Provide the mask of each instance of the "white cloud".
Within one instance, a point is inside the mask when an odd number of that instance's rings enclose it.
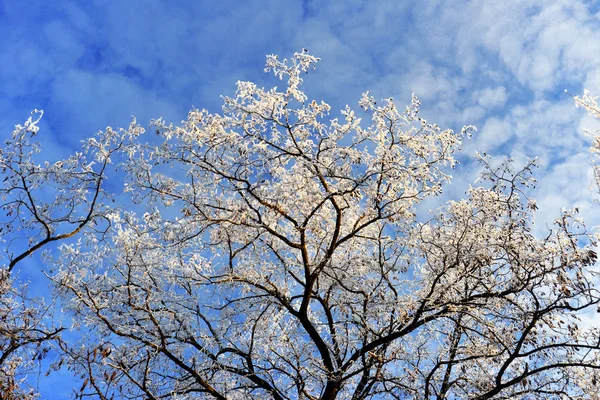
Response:
[[[499,86],[495,88],[486,88],[482,90],[475,92],[474,97],[480,106],[487,109],[500,108],[504,106],[507,100],[506,88],[502,86]]]
[[[600,28],[582,1],[556,1],[550,2],[528,1],[506,1],[504,2],[472,2],[464,4],[465,15],[472,23],[459,24],[458,17],[448,12],[445,17],[457,27],[461,53],[471,54],[467,60],[473,60],[472,54],[481,49],[499,57],[506,68],[517,77],[521,85],[528,87],[539,95],[554,88],[556,84],[576,76],[582,76],[588,71],[600,68]],[[473,70],[473,62],[466,61],[465,70]]]
[[[476,136],[475,143],[473,150],[484,151],[490,153],[497,149],[511,139],[512,133],[512,128],[509,121],[497,118],[490,118],[485,123]]]
[[[69,132],[77,133],[85,137],[109,125],[116,126],[127,126],[133,114],[137,117],[144,126],[151,118],[165,117],[168,121],[175,119],[179,114],[173,105],[152,93],[152,91],[119,74],[95,73],[73,69],[54,81],[52,89],[55,102],[71,110],[79,110],[76,119],[72,121],[69,127]]]
[[[600,221],[597,211],[598,205],[593,202],[594,195],[591,186],[593,178],[593,172],[588,152],[582,152],[571,156],[563,162],[553,166],[549,172],[539,178],[539,190],[532,195],[537,199],[538,211],[536,221],[536,230],[538,234],[543,234],[547,226],[551,226],[552,221],[560,215],[560,211],[564,208],[579,208],[580,214],[590,226],[598,225]]]

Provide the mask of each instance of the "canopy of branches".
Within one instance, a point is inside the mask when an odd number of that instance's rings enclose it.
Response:
[[[469,126],[457,133],[421,119],[416,98],[402,111],[389,99],[377,104],[367,91],[360,100],[358,112],[347,106],[337,119],[330,117],[330,105],[312,100],[302,91],[303,77],[319,60],[304,50],[286,61],[269,55],[266,69],[285,82],[283,90],[262,88],[250,82],[239,82],[234,97],[225,97],[221,114],[193,109],[180,127],[154,120],[150,138],[134,119],[128,129],[108,129],[85,142],[81,152],[56,164],[37,164],[39,146],[34,141],[39,113],[17,128],[0,153],[2,215],[2,233],[6,249],[0,289],[0,399],[35,397],[23,377],[50,344],[60,356],[54,368],[65,365],[83,379],[75,394],[81,398],[172,399],[391,399],[590,398],[600,395],[600,345],[598,329],[583,326],[578,315],[600,303],[600,294],[594,286],[595,242],[575,211],[564,211],[543,239],[530,231],[536,202],[529,199],[534,161],[518,168],[508,161],[495,166],[485,155],[480,157],[484,172],[480,185],[469,188],[467,198],[445,204],[426,219],[417,217],[415,209],[424,199],[441,194],[456,163],[454,153],[474,128]],[[51,323],[52,303],[29,298],[10,276],[19,261],[58,242],[58,251],[46,255],[47,274],[74,330],[84,327],[76,343],[59,338],[64,327]],[[132,201],[115,203],[105,181],[116,168]],[[588,96],[579,102],[593,112],[596,101]]]

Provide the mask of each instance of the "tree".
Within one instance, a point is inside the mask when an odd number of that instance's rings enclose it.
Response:
[[[373,122],[367,127],[349,106],[342,111],[342,119],[327,120],[330,106],[311,100],[301,91],[302,77],[319,60],[304,51],[285,61],[269,55],[266,69],[288,82],[284,91],[262,89],[250,82],[239,82],[235,97],[225,97],[222,115],[193,109],[182,126],[168,125],[159,119],[152,124],[162,143],[143,142],[140,127],[132,123],[130,141],[120,149],[127,158],[120,166],[128,175],[127,190],[142,211],[107,214],[112,226],[106,236],[88,234],[76,244],[63,245],[55,261],[60,272],[53,278],[75,319],[88,328],[91,336],[79,345],[63,346],[69,363],[87,377],[78,395],[102,398],[333,399],[404,398],[580,398],[598,394],[599,331],[581,326],[577,313],[598,304],[600,297],[593,286],[594,242],[573,210],[563,213],[545,239],[536,238],[529,229],[536,204],[526,197],[533,161],[518,171],[508,161],[494,168],[484,156],[484,186],[470,188],[466,200],[451,202],[424,221],[416,217],[415,208],[425,197],[439,195],[456,161],[452,155],[471,126],[457,134],[419,118],[417,98],[401,113],[390,98],[379,105],[366,93],[359,103]]]
[[[594,285],[595,242],[573,210],[561,214],[546,238],[537,238],[530,230],[536,203],[528,198],[533,161],[518,170],[508,161],[494,167],[487,156],[480,157],[484,169],[482,185],[470,188],[466,199],[448,203],[426,219],[416,216],[416,207],[427,197],[440,195],[456,163],[453,154],[473,126],[454,134],[420,118],[417,98],[401,113],[390,98],[378,105],[367,92],[358,103],[372,122],[366,123],[348,106],[339,118],[329,119],[330,105],[309,99],[301,89],[303,74],[309,72],[319,59],[303,51],[287,61],[269,55],[266,68],[287,83],[283,91],[263,89],[250,82],[239,82],[235,97],[225,97],[221,115],[193,109],[181,127],[154,120],[155,137],[147,138],[135,119],[127,131],[106,130],[93,140],[103,175],[112,155],[127,176],[126,188],[134,203],[128,212],[97,207],[76,241],[64,242],[52,260],[58,272],[49,274],[76,326],[86,327],[81,343],[59,342],[64,361],[84,378],[78,397],[148,399],[216,398],[221,399],[331,399],[582,398],[600,395],[597,372],[600,367],[599,331],[582,326],[578,314],[599,304],[600,296]],[[104,193],[100,176],[82,204],[90,210],[90,193]]]
[[[105,203],[107,196],[102,186],[110,157],[119,147],[117,134],[99,135],[87,141],[80,152],[64,160],[51,164],[47,162],[41,165],[34,159],[41,149],[38,143],[32,142],[39,129],[42,112],[36,110],[24,125],[17,125],[0,152],[0,174],[2,181],[0,188],[0,204],[3,214],[0,224],[0,239],[4,244],[4,250],[0,260],[0,399],[7,400],[37,398],[34,388],[28,386],[25,377],[48,352],[50,343],[60,339],[59,334],[65,329],[53,321],[54,305],[39,297],[33,297],[28,293],[27,285],[14,277],[16,267],[38,251],[87,230],[102,235],[108,227],[104,215],[108,209]]]

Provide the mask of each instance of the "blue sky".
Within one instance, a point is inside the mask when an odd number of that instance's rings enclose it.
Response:
[[[476,149],[498,156],[509,155],[520,161],[533,156],[540,156],[539,189],[534,195],[540,208],[537,229],[541,233],[562,208],[578,206],[590,226],[600,225],[600,207],[594,204],[589,189],[593,175],[583,127],[598,128],[598,124],[576,108],[563,89],[577,95],[585,88],[600,95],[600,9],[595,1],[572,0],[468,1],[361,1],[357,0],[323,1],[227,1],[89,0],[84,2],[5,0],[0,2],[0,124],[4,137],[35,108],[46,110],[39,135],[50,161],[61,158],[78,149],[79,141],[108,126],[126,126],[133,114],[144,126],[153,118],[161,117],[178,123],[192,106],[218,112],[222,95],[233,94],[236,80],[250,80],[269,86],[276,81],[262,72],[265,54],[288,56],[304,47],[322,59],[317,71],[305,80],[309,97],[329,102],[334,110],[357,103],[361,93],[369,89],[376,98],[394,97],[401,106],[409,101],[412,92],[423,100],[423,117],[456,131],[466,124],[475,124],[480,130],[463,148],[462,163],[445,198],[459,198],[478,173],[472,160]],[[64,398],[68,384],[56,378],[41,384],[44,398]]]

